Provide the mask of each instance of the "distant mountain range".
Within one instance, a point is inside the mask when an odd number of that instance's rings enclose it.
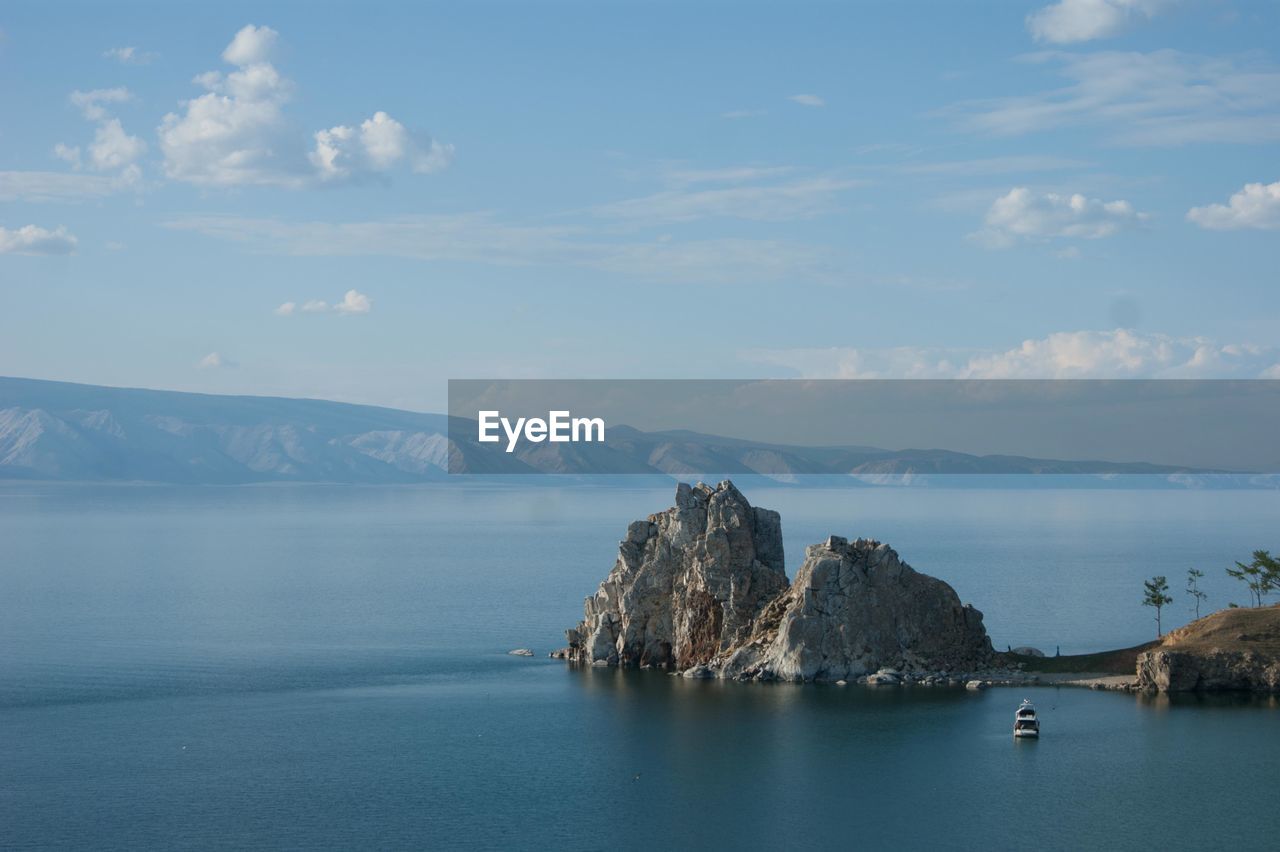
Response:
[[[103,387],[0,376],[0,479],[83,481],[137,481],[196,484],[228,484],[266,482],[407,483],[445,479],[452,456],[454,471],[493,474],[557,473],[577,475],[605,469],[615,473],[684,477],[706,474],[760,475],[783,481],[838,475],[866,483],[953,474],[1008,474],[1089,475],[1157,474],[1175,484],[1185,484],[1185,477],[1213,472],[1155,465],[1037,459],[1012,456],[977,456],[943,450],[888,450],[871,447],[803,447],[754,442],[681,431],[646,432],[611,424],[605,444],[536,444],[509,455],[467,439],[449,441],[447,416],[319,400],[217,395]],[[475,435],[474,423],[460,420],[454,435]]]

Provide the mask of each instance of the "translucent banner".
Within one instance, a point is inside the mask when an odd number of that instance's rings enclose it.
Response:
[[[449,385],[449,471],[455,474],[662,474],[688,476],[702,473],[787,475],[1000,474],[1201,474],[1280,473],[1280,380],[450,380]]]

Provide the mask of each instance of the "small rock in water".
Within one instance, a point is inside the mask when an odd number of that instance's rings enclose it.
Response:
[[[528,657],[533,657],[534,653],[531,649],[525,648],[518,648],[508,652],[509,655]]]

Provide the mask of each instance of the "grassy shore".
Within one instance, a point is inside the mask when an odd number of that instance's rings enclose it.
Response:
[[[1015,666],[1022,663],[1024,672],[1046,674],[1092,674],[1101,673],[1132,676],[1135,672],[1137,654],[1160,645],[1157,640],[1132,647],[1089,654],[1040,657],[1001,652],[997,655],[1003,665]]]

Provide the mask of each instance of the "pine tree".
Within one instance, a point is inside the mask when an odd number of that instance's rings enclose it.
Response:
[[[1153,607],[1156,612],[1155,619],[1157,623],[1157,638],[1162,637],[1161,615],[1163,607],[1172,602],[1173,598],[1167,594],[1169,588],[1166,576],[1156,576],[1149,580],[1144,582],[1145,591],[1143,605]]]
[[[1199,582],[1204,576],[1203,572],[1195,568],[1188,569],[1186,591],[1189,596],[1194,600],[1194,610],[1196,619],[1200,618],[1200,605],[1208,597],[1199,587]]]
[[[1226,568],[1228,575],[1244,583],[1249,591],[1252,603],[1256,607],[1261,607],[1266,596],[1272,591],[1280,587],[1280,562],[1264,550],[1253,551],[1253,560],[1249,563],[1235,562],[1236,569]]]

